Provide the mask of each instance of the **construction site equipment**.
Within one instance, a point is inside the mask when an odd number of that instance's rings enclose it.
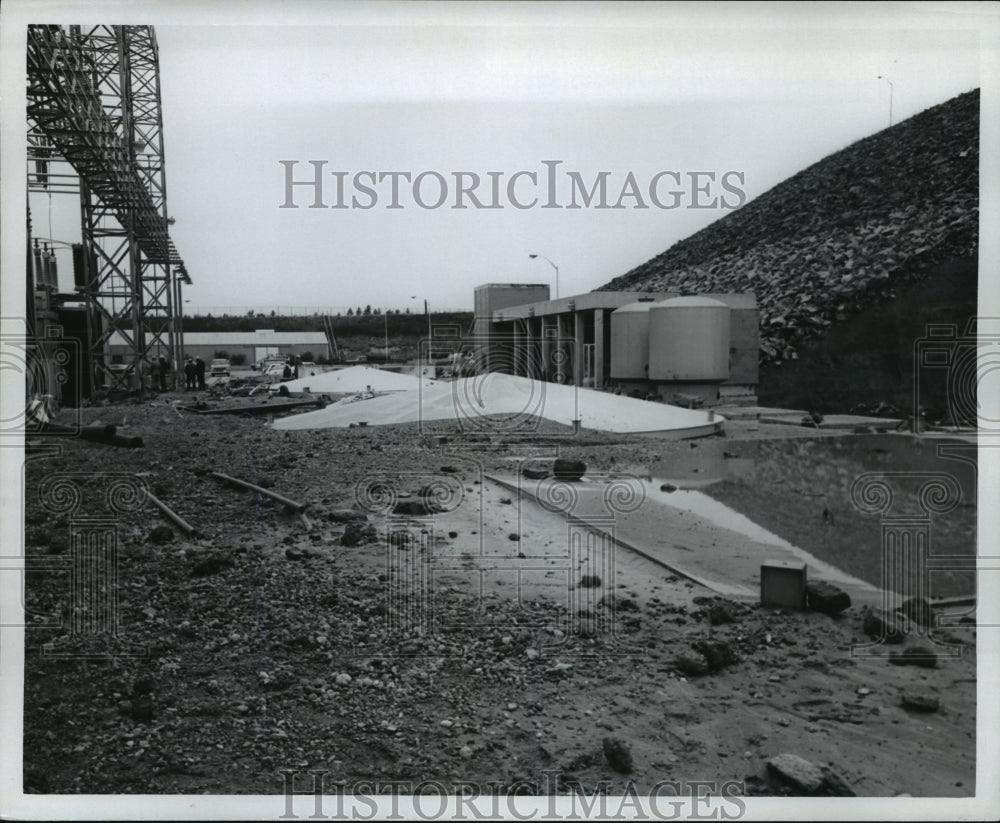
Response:
[[[181,282],[192,283],[169,236],[164,159],[158,47],[152,26],[87,26],[29,25],[27,29],[28,193],[70,193],[80,197],[83,243],[74,252],[74,284],[87,310],[86,361],[91,377],[84,385],[128,390],[128,374],[138,375],[140,387],[151,356],[162,354],[177,365],[183,358]],[[112,371],[107,356],[108,341],[117,332],[129,346],[124,371]],[[43,268],[30,287],[56,290],[54,266]],[[38,328],[31,330],[35,337],[45,337]]]

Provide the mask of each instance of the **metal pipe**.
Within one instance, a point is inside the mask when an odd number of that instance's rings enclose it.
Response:
[[[272,492],[257,485],[217,472],[210,472],[209,475],[225,482],[252,490],[283,503],[287,507],[299,512],[303,512],[307,504],[294,501],[277,493]]]
[[[189,537],[193,536],[197,534],[197,530],[174,512],[170,508],[151,493],[147,492],[148,499],[170,520],[176,525]]]

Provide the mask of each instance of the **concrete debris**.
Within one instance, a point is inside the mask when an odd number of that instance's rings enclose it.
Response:
[[[736,605],[728,601],[721,600],[712,604],[709,609],[708,616],[710,624],[714,626],[736,622]]]
[[[892,654],[889,659],[890,663],[897,665],[912,665],[927,668],[933,668],[937,666],[937,655],[930,649],[925,646],[917,645],[913,645],[905,647],[902,652],[898,654]]]
[[[234,560],[228,554],[221,551],[214,551],[196,558],[190,568],[190,573],[192,577],[203,577],[215,574],[235,566]]]
[[[905,708],[920,712],[930,713],[937,712],[940,707],[940,699],[937,694],[929,690],[923,690],[916,688],[906,688],[901,695],[901,705]]]
[[[574,460],[562,458],[557,458],[553,463],[552,473],[557,480],[575,481],[579,481],[585,473],[587,469],[586,463],[580,460]]]
[[[602,741],[602,747],[604,755],[609,765],[616,771],[623,774],[630,774],[633,770],[633,759],[629,745],[623,741],[619,739],[611,737],[605,737]]]
[[[772,757],[767,763],[767,768],[772,775],[807,794],[817,794],[823,787],[826,779],[823,770],[809,761],[795,754],[787,753]]]
[[[902,643],[908,631],[907,621],[903,616],[887,612],[883,610],[866,607],[863,613],[863,632],[871,638],[883,640],[890,643]]]
[[[723,640],[703,640],[692,644],[695,651],[700,652],[704,657],[711,673],[737,661],[738,657],[736,651],[730,642]]]
[[[851,606],[851,599],[849,594],[842,589],[828,582],[819,580],[808,581],[806,587],[806,604],[807,610],[820,612],[835,617]]]
[[[354,520],[346,524],[344,533],[341,538],[341,545],[348,547],[352,547],[377,541],[377,532],[374,526],[370,524],[365,520]]]
[[[156,526],[150,533],[149,538],[152,543],[159,545],[167,543],[173,540],[175,536],[172,530],[166,526]]]
[[[709,665],[705,656],[699,652],[690,651],[682,653],[675,658],[674,663],[674,667],[682,673],[688,676],[701,676],[709,673]]]
[[[925,599],[921,597],[908,598],[897,611],[904,615],[914,622],[916,625],[927,628],[932,627],[934,622],[932,608],[929,602]]]
[[[526,463],[522,468],[522,475],[528,479],[544,479],[550,476],[552,469],[547,465],[536,463]]]

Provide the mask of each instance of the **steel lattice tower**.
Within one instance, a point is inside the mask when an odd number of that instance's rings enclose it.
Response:
[[[143,377],[146,357],[162,354],[178,365],[183,350],[180,282],[192,282],[169,236],[158,50],[152,26],[29,26],[27,48],[29,190],[80,193],[84,279],[76,285],[88,309],[88,346],[94,384],[125,387],[131,373]],[[115,332],[127,342],[129,352],[124,373],[111,372],[106,356],[108,343]],[[67,174],[59,174],[60,163],[68,164]]]

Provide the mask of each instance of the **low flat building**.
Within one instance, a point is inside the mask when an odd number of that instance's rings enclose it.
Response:
[[[547,286],[535,284],[491,284],[476,288],[476,327],[478,368],[557,382],[608,390],[675,403],[754,402],[758,380],[759,338],[759,313],[755,296],[749,293],[685,296],[670,292],[626,292],[598,291],[550,300]],[[527,302],[517,302],[524,295],[536,298]]]
[[[267,357],[282,357],[292,354],[300,356],[311,353],[312,358],[330,357],[327,338],[323,332],[280,332],[268,329],[261,329],[253,331],[221,332],[184,332],[183,337],[184,356],[200,357],[208,363],[219,352],[232,359],[236,355],[242,356],[246,364],[254,364]],[[109,341],[108,347],[112,362],[116,362],[115,358],[129,353],[130,349],[119,335],[113,334]]]

